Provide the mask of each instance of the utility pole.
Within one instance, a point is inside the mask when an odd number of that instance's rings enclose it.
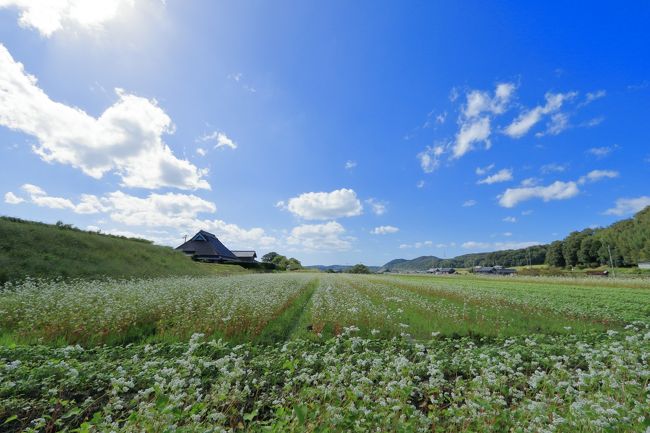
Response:
[[[185,236],[184,234],[184,242],[187,242],[187,235],[188,237],[187,233]]]
[[[612,270],[613,276],[616,277],[615,272],[615,270],[612,258],[611,250],[609,245],[607,246],[608,250],[610,262],[610,266]]]

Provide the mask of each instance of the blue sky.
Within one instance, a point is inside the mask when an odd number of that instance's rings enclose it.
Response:
[[[48,222],[62,221],[93,230],[144,237],[165,245],[177,245],[185,235],[202,228],[215,233],[232,249],[276,250],[311,264],[381,264],[396,257],[448,256],[549,242],[583,227],[607,225],[650,204],[650,29],[650,6],[644,1],[610,7],[602,3],[541,2],[537,5],[507,2],[321,2],[105,1],[102,9],[84,0],[63,0],[57,3],[0,0],[0,214]]]

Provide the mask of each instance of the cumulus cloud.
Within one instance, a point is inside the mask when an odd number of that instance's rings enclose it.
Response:
[[[420,189],[424,187],[426,183],[425,182],[424,180],[421,180],[416,183],[416,187]]]
[[[300,196],[289,199],[286,207],[290,212],[299,217],[309,220],[318,220],[333,219],[341,217],[348,217],[362,215],[363,207],[354,190],[345,188],[329,192],[310,192],[301,194]]]
[[[309,251],[342,251],[349,250],[352,246],[351,242],[353,238],[344,236],[345,230],[342,225],[334,221],[321,224],[307,224],[294,227],[287,239],[287,244],[296,247]]]
[[[650,206],[650,196],[642,196],[634,198],[621,198],[617,199],[615,203],[615,207],[609,209],[605,211],[605,214],[610,215],[622,216],[625,215],[633,214],[642,210],[648,206]]]
[[[461,157],[474,149],[475,143],[483,142],[487,149],[492,145],[489,139],[491,132],[491,118],[506,111],[517,87],[512,83],[501,83],[497,85],[493,97],[488,92],[477,90],[472,90],[466,94],[466,102],[463,107],[459,121],[460,129],[456,135],[455,140],[452,146],[452,158],[456,159]]]
[[[504,133],[513,138],[519,138],[523,136],[545,116],[558,111],[566,101],[574,98],[578,94],[575,92],[570,92],[566,93],[548,93],[545,95],[546,105],[539,105],[534,108],[521,113],[512,123],[505,128]]]
[[[220,131],[215,131],[205,135],[200,138],[200,141],[211,141],[215,142],[214,148],[224,148],[226,147],[231,149],[235,149],[239,146],[235,142],[224,133]]]
[[[494,97],[490,96],[488,92],[477,90],[473,90],[467,93],[467,100],[462,112],[466,118],[474,118],[486,112],[494,114],[500,114],[504,112],[514,93],[516,86],[512,83],[501,83],[496,86]]]
[[[25,201],[23,198],[17,196],[12,192],[9,192],[5,193],[4,198],[5,203],[15,205],[15,204],[19,204]]]
[[[68,27],[72,27],[90,30],[101,29],[105,23],[115,18],[120,9],[126,7],[133,7],[134,0],[103,0],[99,1],[77,0],[0,0],[0,8],[6,8],[10,7],[19,9],[19,26],[36,29],[42,36],[49,37],[54,33]]]
[[[76,204],[70,200],[62,197],[50,196],[42,189],[36,185],[28,184],[24,184],[21,188],[23,192],[27,195],[26,199],[12,195],[20,201],[18,202],[28,201],[40,207],[44,207],[54,209],[63,209],[70,210],[78,214],[93,214],[101,212],[106,209],[95,195],[83,194],[80,201]]]
[[[459,158],[461,157],[474,148],[474,143],[484,142],[488,149],[491,145],[489,138],[491,131],[490,118],[486,116],[481,118],[463,123],[458,133],[457,133],[455,142],[452,148],[453,158]]]
[[[382,201],[372,198],[370,198],[365,201],[370,207],[371,211],[376,215],[380,216],[387,212],[387,207],[388,203],[384,201]]]
[[[34,136],[39,142],[32,149],[45,161],[70,165],[97,179],[111,171],[120,177],[124,186],[154,189],[162,187],[174,187],[182,189],[211,188],[204,178],[208,171],[199,169],[188,161],[177,158],[162,139],[163,134],[174,132],[171,120],[155,101],[129,94],[119,89],[116,90],[118,101],[107,109],[96,119],[80,109],[53,101],[37,85],[36,78],[24,72],[23,65],[15,61],[5,47],[0,43],[0,125]]]
[[[616,178],[620,175],[617,171],[609,170],[593,170],[586,175],[581,177],[578,181],[579,184],[584,184],[588,182],[595,182],[601,180],[601,179]]]
[[[378,235],[383,235],[395,233],[399,231],[399,228],[393,226],[387,225],[386,226],[382,226],[376,227],[369,233],[373,234]]]
[[[491,184],[509,181],[513,179],[512,170],[510,169],[502,169],[496,173],[478,181],[477,184]]]
[[[556,181],[547,186],[524,187],[514,188],[508,188],[503,194],[499,196],[499,203],[502,207],[511,208],[524,201],[536,198],[539,198],[546,202],[553,200],[563,200],[571,198],[575,196],[579,193],[579,189],[576,183],[572,181],[568,182]]]
[[[217,212],[215,204],[191,194],[169,193],[161,194],[151,193],[145,197],[139,197],[127,194],[121,191],[110,192],[101,196],[82,194],[79,201],[49,195],[40,187],[30,184],[25,184],[21,188],[26,195],[27,199],[17,198],[42,207],[67,210],[80,214],[105,214],[114,222],[133,228],[146,228],[150,230],[162,230],[169,235],[164,237],[152,235],[138,236],[173,245],[180,239],[181,234],[193,233],[201,229],[212,232],[225,242],[232,248],[254,248],[265,247],[277,244],[277,238],[268,235],[263,228],[244,229],[235,224],[230,224],[218,219],[200,218],[200,214]]]
[[[426,173],[430,173],[434,171],[439,167],[440,163],[440,159],[444,152],[444,146],[438,145],[433,147],[429,146],[422,152],[417,155],[422,169]]]
[[[517,188],[508,188],[503,194],[499,196],[499,204],[504,207],[511,208],[524,201],[536,198],[541,199],[546,202],[554,200],[565,200],[577,196],[580,191],[578,185],[594,182],[604,179],[618,177],[618,172],[610,170],[593,170],[584,176],[580,177],[578,181],[556,181],[549,185],[545,186],[525,186]]]
[[[504,218],[503,219],[504,222],[515,223],[517,222],[517,218],[513,216],[508,216]]]

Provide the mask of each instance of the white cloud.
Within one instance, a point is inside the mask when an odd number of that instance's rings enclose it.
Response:
[[[598,158],[603,158],[607,156],[614,150],[618,148],[619,146],[615,144],[616,145],[610,146],[594,147],[587,150],[587,154],[588,153]]]
[[[606,96],[606,91],[604,90],[599,90],[592,92],[588,92],[585,96],[585,97],[584,101],[579,104],[579,106],[585,106],[596,100],[600,99]]]
[[[196,149],[196,153],[200,156],[205,156],[207,153],[207,151],[203,148],[200,147]]]
[[[557,135],[569,128],[569,116],[565,113],[560,112],[552,115],[550,120],[547,124],[547,128],[544,132],[540,132],[536,133],[536,137],[541,137],[547,135]]]
[[[387,210],[387,205],[388,203],[384,201],[380,201],[373,198],[370,198],[365,201],[371,208],[371,210],[374,214],[379,216],[384,214]]]
[[[527,178],[523,180],[522,179],[521,186],[525,187],[529,187],[538,185],[540,180],[536,178],[532,177],[531,178]]]
[[[195,225],[198,213],[212,213],[216,211],[216,206],[212,203],[194,195],[171,193],[161,194],[153,193],[144,198],[129,195],[119,191],[106,194],[102,201],[109,209],[111,219],[129,226],[170,227],[185,227]]]
[[[503,194],[499,196],[499,203],[502,207],[511,208],[522,202],[535,198],[539,198],[546,202],[553,200],[562,200],[571,198],[575,196],[580,192],[576,182],[571,181],[569,182],[557,181],[547,186],[524,187],[516,188],[508,188]]]
[[[333,221],[321,224],[311,224],[301,225],[293,228],[287,239],[287,245],[296,246],[308,251],[343,251],[351,249],[352,238],[348,237],[344,237],[345,231],[344,227],[340,223]]]
[[[510,237],[514,234],[511,232],[503,232],[502,235],[506,237]]]
[[[314,192],[304,193],[297,197],[289,199],[287,206],[288,210],[295,215],[308,220],[321,220],[345,217],[357,216],[362,214],[363,208],[354,190],[350,189],[341,189],[330,192]]]
[[[489,138],[491,132],[490,121],[489,117],[485,116],[462,124],[460,131],[457,133],[455,142],[452,149],[453,153],[453,158],[459,158],[473,149],[474,143],[483,142],[488,149],[491,145]]]
[[[426,150],[417,155],[422,169],[426,173],[430,173],[434,171],[439,167],[440,163],[440,158],[444,152],[444,147],[440,145],[431,147],[427,146]]]
[[[466,201],[461,205],[464,207],[472,207],[476,205],[478,201],[471,199]]]
[[[503,169],[492,175],[478,181],[477,184],[491,184],[509,181],[513,179],[512,170],[510,169]]]
[[[598,181],[602,179],[612,178],[616,178],[620,175],[617,171],[609,170],[593,170],[586,175],[581,177],[578,181],[579,184],[584,184],[588,182],[594,182]]]
[[[648,206],[650,206],[650,196],[642,196],[634,198],[621,198],[617,199],[615,203],[615,207],[609,209],[605,211],[605,214],[610,215],[622,216],[625,215],[633,214],[642,210]]]
[[[446,120],[447,116],[447,112],[446,111],[436,116],[435,120],[437,124],[444,124],[444,123]]]
[[[515,223],[517,222],[517,218],[513,216],[508,216],[504,218],[503,219],[502,221],[511,223]]]
[[[546,202],[553,200],[565,200],[577,196],[580,191],[578,186],[608,178],[615,178],[619,176],[618,172],[610,170],[593,170],[586,175],[581,177],[576,181],[556,181],[549,185],[545,186],[527,186],[516,188],[508,188],[504,193],[499,196],[499,203],[502,207],[511,208],[522,202],[535,198],[539,198]]]
[[[496,242],[492,243],[486,242],[469,241],[462,244],[462,248],[466,249],[475,250],[487,250],[494,251],[527,248],[533,246],[541,244],[537,241],[517,242]]]
[[[399,247],[401,249],[412,249],[410,248],[418,249],[426,247],[431,247],[433,246],[433,242],[429,240],[425,241],[419,242],[416,242],[412,244],[400,244]]]
[[[376,227],[370,232],[371,234],[380,235],[390,234],[395,233],[399,231],[399,228],[393,226],[387,225],[386,226],[382,226]]]
[[[583,127],[588,127],[586,128],[594,127],[600,124],[605,120],[605,116],[598,116],[581,123],[580,126]]]
[[[504,131],[505,134],[513,138],[519,138],[523,136],[544,117],[544,116],[557,111],[561,108],[564,102],[573,98],[578,94],[575,92],[569,92],[564,94],[560,93],[555,94],[551,93],[545,94],[546,104],[542,106],[541,105],[520,114]]]
[[[108,193],[100,197],[84,193],[76,204],[68,198],[50,196],[41,188],[35,185],[25,184],[21,188],[28,196],[28,201],[38,206],[56,209],[64,209],[80,214],[92,214],[103,213],[109,216],[112,221],[134,228],[168,229],[172,233],[165,237],[146,235],[137,235],[154,241],[173,245],[182,234],[190,234],[202,229],[213,232],[231,248],[258,248],[277,244],[277,239],[269,235],[261,228],[244,229],[234,224],[230,224],[218,219],[202,219],[198,216],[203,213],[213,213],[217,210],[215,204],[194,195],[171,193],[160,194],[152,193],[145,197],[137,197],[118,191]],[[119,229],[111,228],[105,232],[114,232]]]
[[[475,173],[478,175],[483,175],[491,171],[495,166],[495,164],[490,164],[490,165],[483,167],[478,167],[475,169]]]
[[[40,207],[44,207],[54,209],[67,209],[79,214],[92,214],[102,212],[105,208],[96,196],[87,194],[81,195],[81,200],[78,204],[74,204],[71,200],[61,197],[50,196],[42,189],[36,185],[28,184],[24,184],[21,188],[28,196],[28,201]]]
[[[77,0],[0,0],[0,8],[14,7],[20,11],[19,20],[20,27],[33,28],[39,31],[42,36],[49,37],[54,33],[65,28],[73,27],[88,30],[102,29],[103,24],[115,18],[121,8],[126,6],[133,7],[133,0],[103,0],[99,1]]]
[[[540,167],[540,172],[544,174],[547,174],[557,172],[564,172],[568,168],[567,164],[550,163],[544,165]]]
[[[512,83],[500,83],[496,87],[493,97],[488,92],[476,90],[472,90],[466,94],[466,102],[462,109],[462,114],[459,119],[460,129],[456,135],[455,140],[452,146],[452,158],[456,159],[461,157],[474,149],[474,144],[483,142],[486,148],[490,148],[491,144],[489,139],[491,132],[491,127],[490,123],[493,116],[499,115],[506,111],[517,87]]]
[[[462,112],[466,118],[471,118],[476,117],[486,112],[496,114],[500,114],[504,112],[514,93],[516,86],[511,83],[501,83],[496,86],[494,98],[484,91],[473,90],[468,93],[466,104]]]
[[[347,162],[346,160],[345,166],[344,164],[345,169],[349,170],[353,169],[357,166],[357,162],[352,160],[348,160]]]
[[[9,192],[5,193],[4,198],[5,203],[14,205],[17,204],[21,203],[25,201],[23,198],[17,196],[12,192]]]
[[[416,187],[420,189],[424,187],[425,185],[425,181],[423,180],[421,180],[417,182]]]
[[[112,172],[119,176],[124,186],[148,188],[173,187],[184,189],[211,188],[204,178],[208,171],[199,169],[188,161],[176,158],[169,147],[162,141],[162,135],[174,132],[170,117],[158,106],[156,101],[128,94],[122,90],[116,89],[118,101],[107,109],[96,119],[80,109],[52,101],[37,85],[36,78],[25,73],[22,64],[15,61],[5,47],[0,45],[0,125],[37,137],[38,144],[33,147],[34,152],[47,162],[57,162],[78,168],[91,177],[98,179],[108,172]]]
[[[224,133],[219,131],[215,131],[205,135],[200,138],[200,141],[216,141],[214,148],[218,148],[227,147],[235,150],[239,146],[235,142]]]

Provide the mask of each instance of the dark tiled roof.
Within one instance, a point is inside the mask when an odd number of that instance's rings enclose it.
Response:
[[[181,250],[189,254],[190,253],[197,256],[216,256],[228,259],[236,260],[238,258],[229,249],[222,244],[214,234],[201,230],[188,241],[176,248],[177,250]]]

